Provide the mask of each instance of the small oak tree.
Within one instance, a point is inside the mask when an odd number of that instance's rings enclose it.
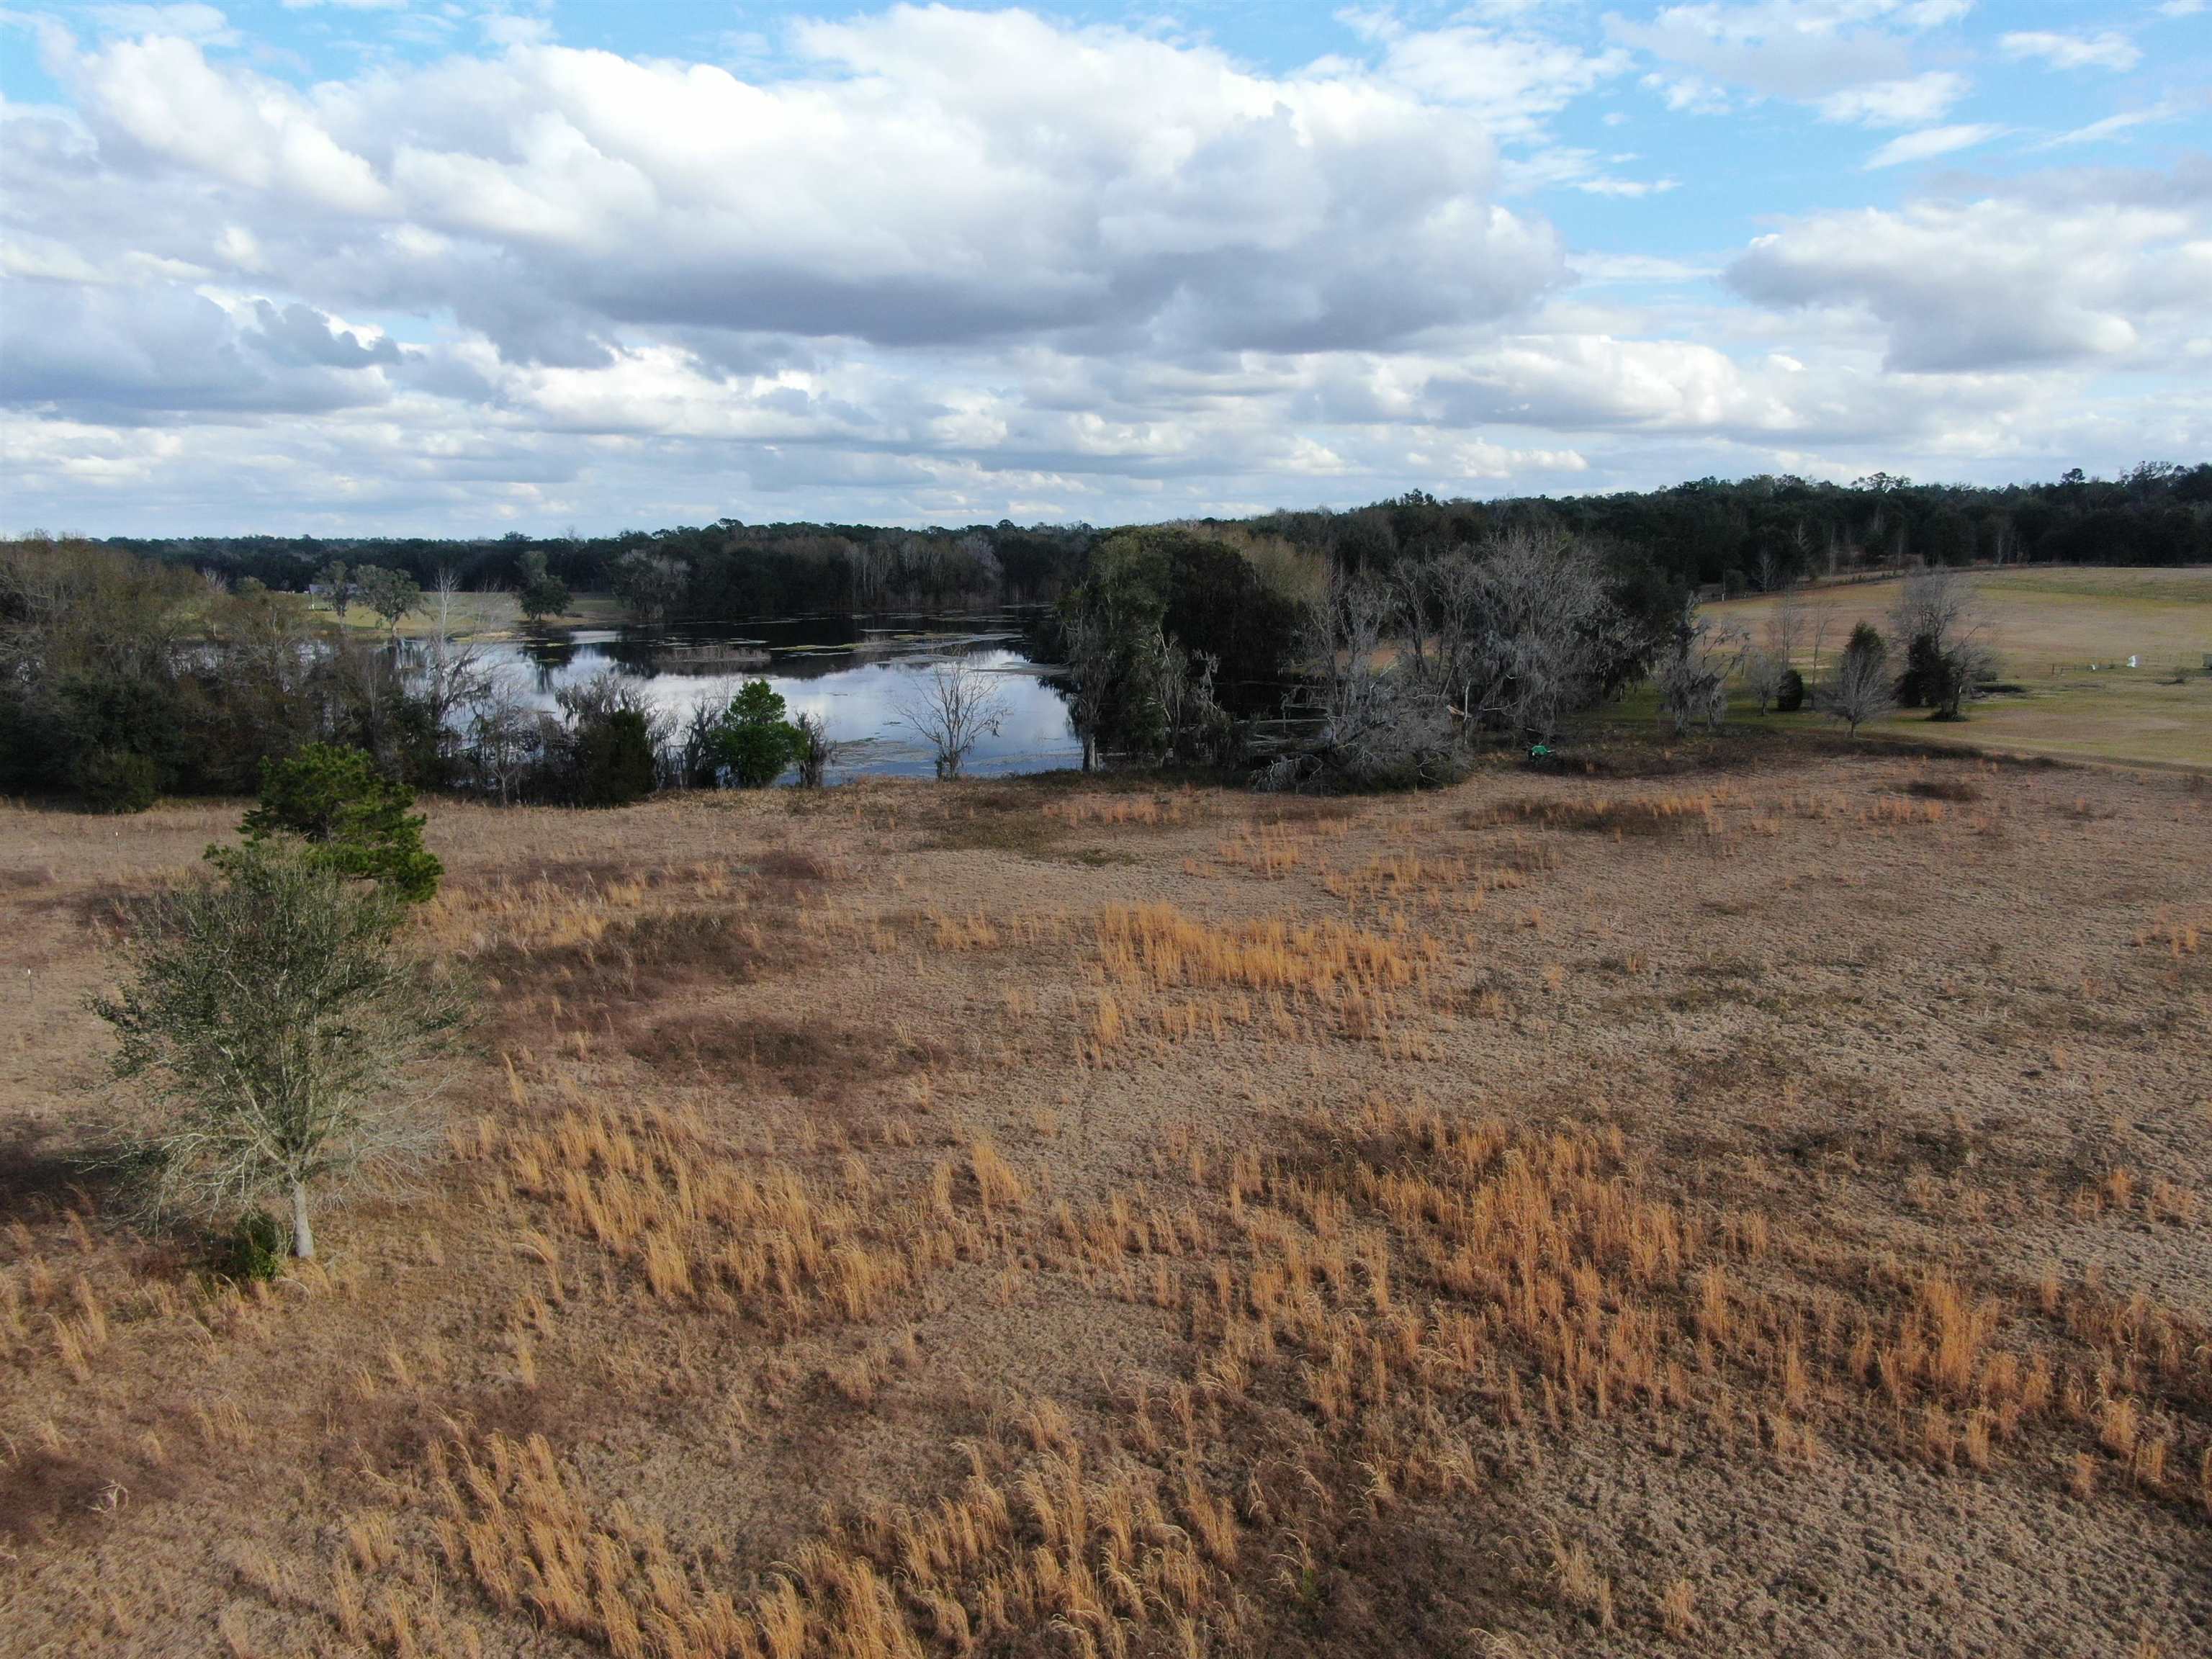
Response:
[[[605,671],[589,679],[557,689],[555,695],[563,720],[550,755],[572,799],[588,806],[622,806],[642,799],[656,788],[661,772],[661,754],[673,724],[665,711],[655,708],[639,678]]]
[[[612,584],[615,592],[639,623],[652,627],[664,623],[682,600],[690,579],[691,567],[684,561],[637,549],[623,555],[613,566]]]
[[[566,613],[572,601],[568,586],[549,572],[545,553],[534,548],[523,555],[520,566],[521,582],[518,594],[519,611],[525,622],[539,623]]]
[[[354,574],[343,562],[333,560],[325,563],[318,572],[316,580],[325,591],[332,612],[342,622],[345,618],[355,594],[356,580]]]
[[[396,640],[399,623],[407,614],[422,607],[424,597],[420,584],[408,573],[375,566],[364,566],[354,572],[354,593],[382,623]]]
[[[310,1193],[336,1180],[373,1173],[423,1150],[434,1137],[417,1090],[408,1087],[410,1065],[437,1048],[464,1019],[465,999],[451,979],[398,943],[406,906],[394,893],[346,878],[298,845],[261,842],[224,851],[214,876],[149,901],[139,910],[126,951],[130,978],[118,994],[93,1003],[121,1039],[112,1063],[118,1076],[146,1088],[155,1115],[131,1127],[129,1164],[143,1179],[150,1210],[217,1216],[275,1198],[289,1202],[293,1254],[314,1256]]]

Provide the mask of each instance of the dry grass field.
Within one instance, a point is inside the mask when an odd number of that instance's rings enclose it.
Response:
[[[1929,725],[1923,714],[1900,713],[1881,724],[1897,736],[2056,757],[2212,769],[2212,567],[2160,568],[2021,567],[1972,572],[1968,578],[2002,678],[2015,690],[1975,702],[1964,726]],[[1860,620],[1885,627],[1899,593],[1899,581],[1846,584],[1805,591],[1798,599],[1826,622],[1826,647],[1832,653]],[[1759,597],[1713,605],[1710,615],[1757,633],[1777,601]]]
[[[614,814],[434,805],[428,838],[451,873],[422,927],[480,976],[485,1016],[443,1096],[447,1152],[407,1190],[359,1192],[325,1212],[323,1262],[247,1291],[208,1280],[183,1243],[131,1235],[76,1158],[103,1095],[103,1030],[85,1010],[119,898],[190,867],[236,810],[192,805],[121,820],[0,810],[11,994],[0,1012],[0,1651],[30,1654],[804,1656],[1461,1654],[2198,1655],[2212,1645],[2212,801],[2201,779],[1740,740],[1698,753],[1610,750],[1598,776],[1489,771],[1443,793],[1350,802],[1007,782],[665,799]]]

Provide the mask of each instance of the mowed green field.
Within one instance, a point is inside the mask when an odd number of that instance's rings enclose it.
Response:
[[[2158,569],[2050,567],[1974,572],[1968,574],[2003,682],[2021,690],[1978,700],[1963,724],[1930,723],[1923,714],[1904,712],[1880,723],[1879,729],[1902,736],[2034,754],[2153,764],[2212,767],[2212,566]],[[1901,584],[1886,580],[1802,590],[1796,599],[1827,626],[1821,647],[1824,664],[1862,619],[1886,626]],[[1778,599],[1764,596],[1709,606],[1715,622],[1745,626],[1756,641]],[[1812,674],[1810,645],[1799,653],[1799,666]]]

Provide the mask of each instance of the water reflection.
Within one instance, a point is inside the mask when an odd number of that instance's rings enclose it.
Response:
[[[994,674],[1007,713],[998,734],[982,739],[966,763],[971,775],[992,775],[1079,765],[1081,751],[1062,696],[1044,681],[1024,647],[1024,617],[997,614],[906,617],[862,623],[845,617],[805,617],[660,631],[580,629],[486,646],[486,656],[497,670],[518,677],[533,702],[551,710],[556,691],[611,668],[639,678],[653,703],[682,721],[702,704],[724,704],[744,679],[763,678],[785,698],[790,714],[818,714],[843,748],[830,775],[833,782],[860,775],[933,775],[933,752],[910,730],[896,705],[937,660],[951,654]]]

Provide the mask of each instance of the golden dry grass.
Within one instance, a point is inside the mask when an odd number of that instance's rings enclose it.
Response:
[[[1869,757],[1764,763],[1656,783],[1480,779],[1443,795],[1311,809],[1231,794],[872,784],[827,796],[665,800],[617,815],[434,808],[430,839],[453,873],[424,931],[483,978],[487,1018],[446,1095],[446,1156],[410,1189],[356,1194],[325,1218],[325,1261],[247,1290],[208,1279],[185,1241],[132,1235],[69,1156],[100,1091],[98,1029],[82,1009],[117,897],[186,866],[228,814],[191,807],[111,825],[19,810],[0,817],[0,869],[27,977],[0,1022],[0,1646],[33,1651],[687,1656],[1859,1651],[2191,1651],[2212,1613],[2202,1565],[2212,1525],[2212,908],[2189,872],[2212,866],[2212,801],[2177,779]],[[1023,850],[1076,824],[1116,855],[1094,871]]]

